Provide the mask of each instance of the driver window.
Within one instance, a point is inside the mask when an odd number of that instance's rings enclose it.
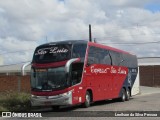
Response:
[[[77,84],[81,82],[82,73],[83,69],[83,63],[76,63],[72,64],[72,71],[71,75],[72,83],[70,84],[74,85]]]

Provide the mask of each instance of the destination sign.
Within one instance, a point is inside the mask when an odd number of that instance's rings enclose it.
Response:
[[[48,53],[51,54],[63,53],[67,53],[69,50],[65,48],[61,47],[63,48],[55,47],[51,47],[47,48],[42,48],[36,51],[35,55],[44,55]]]

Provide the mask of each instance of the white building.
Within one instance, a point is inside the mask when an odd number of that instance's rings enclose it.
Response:
[[[14,64],[12,65],[1,65],[0,68],[0,74],[7,75],[18,75],[16,74],[21,75],[21,71],[23,64]],[[31,66],[30,65],[25,68],[25,72],[30,73]]]
[[[141,66],[149,66],[156,65],[160,65],[160,57],[145,57],[141,58],[138,58],[138,65]]]

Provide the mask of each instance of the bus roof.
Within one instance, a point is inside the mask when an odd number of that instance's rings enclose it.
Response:
[[[39,47],[46,46],[53,45],[56,44],[54,45],[67,44],[72,44],[79,43],[83,43],[87,44],[88,41],[82,40],[67,40],[63,41],[57,41],[43,44],[37,47]]]
[[[135,55],[133,54],[128,52],[115,48],[105,45],[99,43],[89,42],[85,40],[67,40],[63,41],[57,41],[43,44],[37,47],[47,46],[56,44],[55,45],[65,44],[69,44],[82,43],[87,44],[88,42],[89,45],[96,46],[101,48],[110,50],[123,53],[128,54]]]
[[[135,55],[128,52],[115,48],[105,45],[99,43],[89,42],[88,44],[90,45],[99,47],[105,49],[114,51],[123,53],[128,54]]]

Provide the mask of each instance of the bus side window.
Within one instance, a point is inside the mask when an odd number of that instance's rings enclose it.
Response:
[[[85,44],[75,44],[73,47],[73,52],[72,57],[75,58],[84,58],[85,56],[87,45]]]
[[[123,62],[124,61],[120,53],[114,51],[110,51],[112,60],[112,64],[116,66],[120,66]]]
[[[133,56],[131,56],[127,54],[122,54],[122,56],[124,60],[125,61],[121,64],[124,66],[129,67],[133,67],[131,68],[137,67],[137,62],[136,58],[137,60],[136,56],[131,55]]]
[[[89,65],[93,64],[97,64],[98,60],[96,56],[97,52],[96,48],[92,46],[90,46],[89,49],[88,57],[87,64]]]
[[[103,50],[102,55],[103,56],[101,62],[101,64],[111,65],[111,58],[109,54],[109,51],[107,50]]]
[[[106,55],[103,59],[102,63],[104,64],[111,65],[111,60],[109,55]]]
[[[96,62],[94,61],[98,61],[94,59],[96,58],[88,56],[88,65],[95,64]]]
[[[111,58],[109,54],[109,51],[108,50],[96,47],[90,46],[89,50],[88,59],[88,63],[91,64],[104,64],[111,65]]]

